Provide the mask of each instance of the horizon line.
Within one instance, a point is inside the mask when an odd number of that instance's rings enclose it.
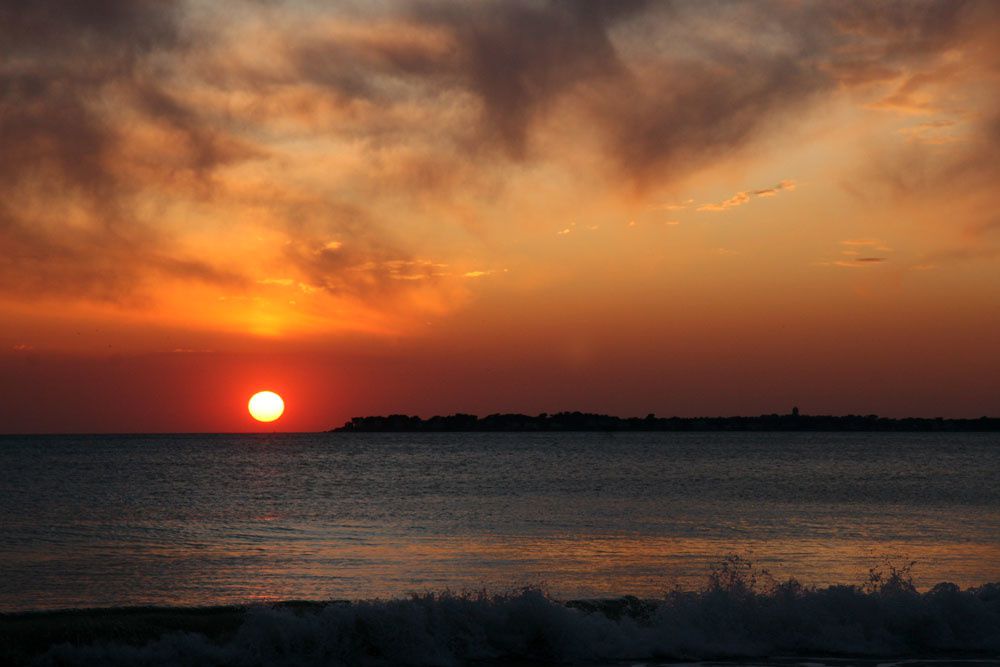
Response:
[[[795,417],[800,419],[819,418],[843,419],[848,418],[874,419],[892,421],[917,420],[921,421],[968,422],[1000,420],[1000,417],[984,415],[977,417],[910,416],[900,417],[889,417],[871,413],[866,414],[852,413],[839,415],[831,414],[810,414],[798,412],[776,413],[763,413],[756,415],[683,416],[679,415],[665,416],[649,413],[645,416],[632,416],[624,417],[605,413],[574,411],[550,412],[533,414],[514,412],[493,412],[482,416],[472,413],[456,412],[449,414],[435,414],[424,418],[418,414],[396,413],[376,414],[351,417],[340,426],[316,430],[263,431],[252,430],[236,431],[182,431],[148,430],[126,431],[34,431],[0,432],[0,437],[39,436],[109,436],[133,437],[163,435],[193,436],[204,435],[258,436],[263,435],[306,435],[351,432],[342,428],[358,420],[404,417],[408,419],[418,419],[425,422],[436,418],[448,418],[460,416],[471,417],[481,420],[494,416],[515,416],[533,418],[549,418],[560,415],[578,415],[603,417],[622,421],[655,419],[660,420],[740,420],[779,417]],[[829,432],[844,432],[838,429],[830,429]],[[824,429],[817,429],[812,432],[824,432]],[[463,432],[459,429],[449,432]],[[585,429],[591,431],[600,429]]]

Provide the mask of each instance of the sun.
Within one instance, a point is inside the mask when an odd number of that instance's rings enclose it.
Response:
[[[260,391],[251,396],[248,403],[248,409],[251,416],[258,421],[263,422],[271,422],[277,420],[284,413],[284,401],[277,393],[270,391]]]

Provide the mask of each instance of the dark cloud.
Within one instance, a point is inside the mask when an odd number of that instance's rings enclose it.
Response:
[[[180,3],[172,0],[17,0],[0,2],[0,43],[4,44],[4,59],[0,64],[0,201],[0,250],[5,258],[2,273],[6,294],[45,294],[119,301],[130,298],[148,271],[180,278],[232,283],[234,277],[197,262],[172,256],[166,239],[151,222],[137,217],[133,198],[146,184],[135,182],[121,156],[126,138],[119,111],[128,110],[144,122],[160,124],[182,139],[187,149],[185,168],[203,176],[216,165],[231,158],[235,152],[206,128],[195,111],[180,104],[164,87],[152,58],[160,53],[176,53],[182,46]],[[86,219],[70,226],[64,218],[71,212]],[[159,177],[167,181],[175,176],[163,166]]]
[[[458,44],[457,54],[462,80],[483,102],[483,122],[488,134],[496,136],[509,154],[522,158],[526,153],[529,131],[537,115],[546,111],[557,97],[586,82],[626,76],[608,31],[612,26],[642,9],[644,2],[600,3],[534,3],[510,2],[484,5],[438,4],[422,7],[415,15],[421,20],[450,31]]]
[[[603,118],[615,157],[624,171],[640,184],[652,179],[682,176],[710,160],[745,145],[765,125],[804,101],[825,87],[826,82],[812,67],[793,58],[768,56],[760,59],[737,56],[721,68],[718,63],[691,62],[674,65],[662,73],[650,88],[627,95],[625,91],[608,99]]]
[[[869,3],[820,2],[810,3],[778,3],[739,17],[747,33],[781,36],[763,48],[726,45],[725,38],[702,41],[699,58],[685,62],[669,57],[642,90],[618,90],[602,120],[613,140],[613,152],[625,170],[640,182],[680,174],[720,155],[728,154],[772,132],[779,132],[804,106],[829,96],[836,87],[864,85],[873,81],[891,81],[908,71],[917,70],[906,83],[910,91],[925,83],[919,69],[951,49],[969,43],[973,34],[997,28],[996,3],[934,0]],[[725,10],[726,2],[702,4],[703,11]]]
[[[5,58],[0,67],[0,135],[6,156],[0,174],[4,185],[20,175],[42,170],[68,184],[105,196],[114,175],[109,171],[117,135],[101,101],[109,86],[131,87],[138,74],[137,67],[145,56],[159,49],[171,49],[178,43],[177,2],[153,0],[98,0],[90,3],[71,0],[17,0],[0,3],[0,40],[5,46]]]
[[[519,160],[527,156],[532,125],[559,96],[587,82],[626,75],[607,31],[615,24],[641,10],[645,2],[592,3],[516,2],[484,3],[419,3],[402,10],[398,18],[431,35],[441,35],[444,41],[390,33],[387,39],[372,35],[339,36],[295,44],[293,50],[299,73],[306,79],[330,88],[338,97],[382,99],[388,94],[380,85],[380,78],[418,80],[428,84],[431,97],[452,89],[468,91],[482,102],[478,140],[500,147],[506,155]]]
[[[336,92],[345,98],[386,99],[388,93],[383,90],[379,76],[384,75],[395,77],[446,77],[455,70],[454,44],[437,42],[430,36],[407,35],[387,29],[381,34],[377,29],[370,32],[304,41],[293,46],[292,59],[296,67],[296,74],[306,80],[323,86]],[[262,83],[277,84],[288,83],[283,79],[260,77]]]
[[[261,151],[233,138],[225,131],[211,125],[195,110],[161,87],[147,81],[135,84],[134,94],[136,109],[167,128],[182,140],[186,149],[185,166],[199,179],[207,179],[215,167],[243,159],[260,155]]]
[[[898,58],[908,59],[930,57],[952,46],[963,39],[972,19],[991,4],[991,0],[889,0],[875,3],[840,2],[836,0],[827,0],[813,6],[814,17],[835,30],[836,43],[842,51],[888,62]],[[875,64],[875,60],[868,60],[869,64]]]
[[[181,3],[177,0],[26,0],[5,0],[0,5],[0,28],[8,48],[46,60],[58,55],[78,57],[84,54],[101,57],[100,67],[123,67],[155,48],[175,44],[179,38],[177,12]]]
[[[858,3],[826,2],[769,4],[766,11],[716,1],[674,7],[665,4],[521,2],[485,3],[421,3],[401,11],[397,17],[415,27],[444,34],[444,41],[337,36],[295,44],[294,50],[302,75],[343,95],[377,98],[388,94],[379,81],[400,80],[423,82],[430,97],[454,88],[472,94],[481,104],[478,151],[484,138],[515,160],[537,157],[531,151],[533,130],[565,100],[559,111],[599,134],[610,161],[635,185],[682,175],[782,128],[791,115],[837,87],[888,81],[964,42],[993,11],[986,2],[917,0],[902,2]],[[924,85],[918,74],[908,88]],[[757,34],[770,38],[751,47]],[[714,29],[715,18],[731,32]],[[452,128],[457,135],[468,128]]]

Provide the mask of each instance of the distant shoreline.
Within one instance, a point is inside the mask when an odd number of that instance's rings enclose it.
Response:
[[[920,418],[888,418],[875,415],[804,415],[794,411],[788,414],[773,414],[748,417],[658,417],[654,415],[625,418],[601,414],[575,412],[545,413],[535,416],[520,414],[493,414],[482,418],[467,413],[426,418],[398,414],[379,416],[356,417],[329,432],[634,432],[741,431],[836,432],[1000,432],[1000,418],[983,417],[976,419]]]

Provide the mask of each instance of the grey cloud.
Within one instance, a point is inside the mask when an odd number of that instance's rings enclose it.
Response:
[[[615,23],[642,9],[645,3],[635,2],[603,3],[537,3],[512,2],[478,6],[457,4],[424,6],[417,14],[422,20],[451,29],[458,44],[464,81],[483,101],[485,127],[495,133],[509,154],[517,158],[525,156],[531,125],[537,114],[543,113],[554,98],[583,82],[625,76],[625,71],[607,32]]]
[[[180,2],[176,0],[47,0],[5,0],[0,5],[0,26],[7,46],[25,54],[47,59],[56,54],[79,57],[83,53],[105,57],[99,65],[106,68],[111,63],[120,68],[155,48],[175,44],[180,35],[176,18]]]
[[[378,76],[417,79],[429,84],[431,96],[449,89],[468,90],[483,104],[479,136],[500,147],[508,156],[518,160],[527,156],[533,122],[548,109],[556,97],[585,82],[623,76],[624,72],[608,33],[610,26],[642,9],[644,2],[591,3],[554,3],[513,1],[480,4],[452,3],[418,3],[400,12],[400,17],[420,27],[442,31],[450,38],[448,48],[443,50],[424,43],[373,39],[326,39],[299,44],[293,48],[295,60],[303,77],[332,89],[338,95],[378,99],[385,94],[374,81]]]
[[[509,159],[534,158],[531,149],[532,129],[554,109],[556,100],[569,97],[582,121],[599,132],[610,159],[624,176],[637,185],[686,173],[715,158],[741,148],[770,131],[779,131],[787,116],[838,86],[893,79],[913,63],[930,59],[966,39],[972,23],[993,13],[981,2],[915,1],[911,2],[853,3],[831,2],[771,3],[765,11],[718,2],[678,5],[631,3],[580,3],[512,2],[478,4],[420,3],[397,14],[416,25],[445,31],[450,37],[449,49],[429,49],[426,44],[371,40],[348,42],[330,39],[295,46],[303,74],[311,80],[331,86],[341,94],[381,96],[387,91],[373,89],[374,74],[425,83],[430,96],[455,87],[473,94],[481,103],[480,137],[491,139]],[[732,36],[701,31],[716,14],[736,13],[745,33],[777,35],[781,38],[753,47],[730,43]],[[638,48],[633,43],[652,33],[664,39]],[[689,47],[671,50],[669,40],[686,40]],[[631,60],[636,50],[647,60],[639,69]]]
[[[130,86],[136,75],[136,67],[144,56],[160,48],[173,48],[178,41],[177,2],[150,0],[97,0],[89,3],[70,0],[9,0],[0,4],[0,41],[5,44],[5,59],[0,65],[0,134],[8,159],[3,160],[0,185],[9,185],[12,179],[40,168],[50,169],[71,185],[108,194],[104,189],[115,179],[108,169],[116,133],[98,104],[106,88],[112,84]]]
[[[0,4],[0,43],[4,43],[5,57],[0,63],[0,143],[3,147],[0,174],[0,248],[5,258],[2,274],[8,294],[41,294],[114,301],[131,300],[148,272],[189,279],[232,284],[240,279],[199,262],[174,256],[165,238],[150,221],[138,219],[132,199],[146,184],[136,183],[121,162],[123,134],[109,110],[122,103],[150,122],[162,124],[186,138],[188,168],[202,176],[235,154],[233,148],[207,129],[197,113],[175,100],[161,83],[149,58],[161,53],[176,53],[185,47],[181,29],[181,3],[171,0],[6,0]],[[84,229],[66,226],[62,220],[67,202],[89,219]],[[164,166],[159,174],[166,182],[175,176]]]

